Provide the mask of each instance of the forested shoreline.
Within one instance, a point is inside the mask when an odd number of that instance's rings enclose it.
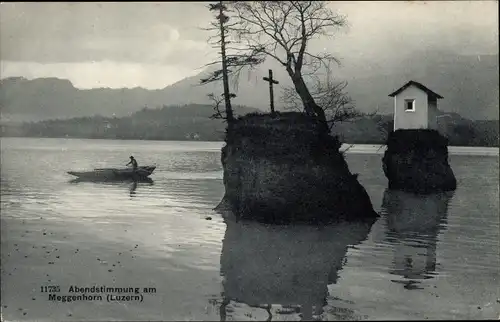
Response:
[[[223,141],[225,132],[225,121],[218,119],[212,119],[213,107],[209,105],[202,105],[193,104],[182,106],[166,106],[156,109],[144,109],[126,117],[105,117],[99,116],[31,122],[16,124],[2,124],[1,133],[3,137],[42,137],[65,138],[114,139],[163,140],[182,140]],[[392,115],[365,115],[352,120],[337,124],[332,129],[332,133],[339,136],[342,142],[358,144],[382,144],[386,142],[387,132],[392,127]],[[499,124],[497,120],[490,120],[472,121],[455,116],[447,126],[447,135],[451,145],[460,146],[477,146],[494,147],[498,146]],[[235,107],[236,116],[258,111],[257,109],[246,107]]]

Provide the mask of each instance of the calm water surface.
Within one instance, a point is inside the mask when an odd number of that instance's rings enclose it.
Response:
[[[422,196],[386,191],[387,182],[383,174],[379,147],[360,147],[351,149],[346,158],[352,171],[357,173],[381,217],[374,224],[348,224],[318,228],[303,226],[267,226],[255,223],[234,222],[213,211],[224,194],[220,156],[221,143],[1,138],[2,315],[7,320],[289,320],[442,319],[490,319],[499,317],[499,174],[498,149],[455,149],[458,153],[449,157],[458,182],[458,189],[453,193]],[[39,287],[46,285],[60,285],[60,295],[68,294],[69,286],[155,287],[157,293],[145,295],[143,302],[123,302],[89,301],[66,303],[51,302]],[[124,165],[130,155],[134,155],[140,164],[158,164],[151,183],[73,183],[65,171]],[[486,155],[466,155],[472,151]]]

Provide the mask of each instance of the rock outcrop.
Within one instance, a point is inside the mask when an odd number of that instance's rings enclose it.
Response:
[[[429,129],[402,129],[389,133],[387,141],[387,149],[383,158],[383,170],[389,182],[389,189],[425,194],[443,191],[452,191],[456,189],[457,182],[453,172],[448,162],[448,140],[437,131]]]
[[[226,204],[238,218],[270,223],[327,223],[335,221],[377,217],[366,191],[357,180],[357,175],[351,174],[343,155],[339,151],[340,141],[326,133],[320,123],[314,119],[301,113],[278,113],[274,116],[267,114],[249,114],[236,120],[233,130],[226,137],[226,144],[222,150],[222,162],[224,173],[225,196],[222,204]]]

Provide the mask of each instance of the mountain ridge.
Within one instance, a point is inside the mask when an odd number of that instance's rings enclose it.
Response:
[[[498,54],[490,55],[466,56],[440,52],[424,51],[389,62],[382,59],[376,64],[358,64],[346,62],[345,67],[334,70],[335,80],[346,80],[349,84],[346,89],[361,112],[371,112],[376,110],[382,114],[392,113],[392,101],[387,95],[410,80],[417,80],[445,97],[438,102],[438,107],[445,112],[455,112],[469,119],[498,119],[498,101],[499,97],[498,80]],[[97,115],[122,117],[131,114],[145,107],[154,108],[167,105],[204,104],[210,103],[207,93],[222,94],[222,85],[218,82],[200,86],[199,80],[216,66],[193,76],[187,77],[161,89],[147,89],[142,87],[126,88],[114,88],[104,87],[89,89],[78,89],[67,79],[53,77],[30,79],[22,77],[13,77],[2,79],[0,83],[0,110],[3,121],[36,121],[57,118],[67,118]],[[268,60],[251,73],[244,72],[240,77],[238,89],[231,85],[232,91],[237,93],[234,104],[254,107],[266,111],[269,105],[268,84],[261,79],[267,75],[267,69],[273,69],[274,76],[280,83],[275,90],[275,104],[277,111],[285,108],[281,98],[281,91],[284,86],[291,86],[291,82],[283,67],[271,60]],[[425,52],[425,59],[421,58]]]

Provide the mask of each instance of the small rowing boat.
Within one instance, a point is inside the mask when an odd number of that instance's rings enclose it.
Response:
[[[107,181],[126,180],[143,180],[149,177],[153,172],[156,168],[156,166],[139,166],[135,171],[131,168],[100,168],[89,171],[77,172],[79,171],[68,171],[67,173],[71,175],[75,176],[81,179],[86,179]]]

